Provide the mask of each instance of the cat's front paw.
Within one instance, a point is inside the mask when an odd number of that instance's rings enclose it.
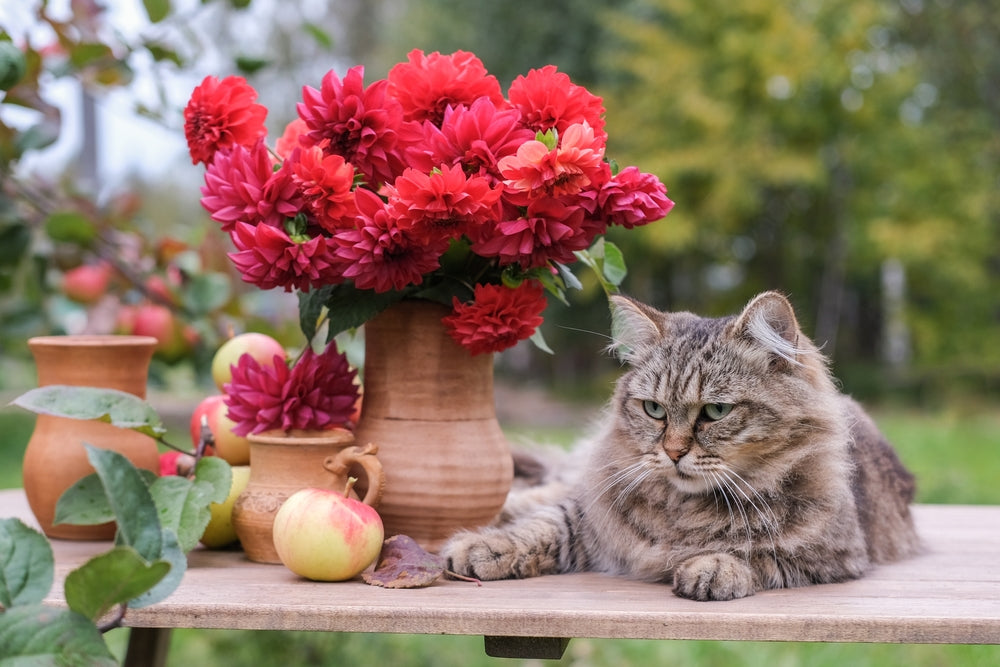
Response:
[[[702,601],[715,600],[728,600],[750,596],[754,593],[753,572],[746,563],[729,554],[723,553],[709,553],[692,557],[685,561],[675,570],[673,592],[681,597]]]
[[[448,569],[458,574],[483,580],[495,580],[517,578],[519,574],[514,570],[516,548],[512,540],[500,533],[466,532],[452,537],[438,553],[446,559]]]

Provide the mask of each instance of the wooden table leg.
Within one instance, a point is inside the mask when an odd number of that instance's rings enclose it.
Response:
[[[553,660],[560,660],[570,640],[569,638],[549,637],[489,636],[485,636],[485,653],[491,657]]]
[[[171,628],[151,628],[135,627],[130,629],[128,647],[123,667],[165,667],[171,636]]]

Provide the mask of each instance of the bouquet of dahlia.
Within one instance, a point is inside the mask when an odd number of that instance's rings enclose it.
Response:
[[[568,266],[579,261],[596,270],[604,289],[613,290],[625,273],[620,251],[602,238],[609,224],[630,228],[663,218],[674,206],[659,179],[632,166],[619,170],[607,157],[603,101],[550,65],[518,77],[504,96],[498,81],[474,54],[459,51],[449,55],[413,51],[384,78],[365,86],[363,67],[350,68],[342,78],[331,69],[316,89],[305,85],[296,118],[270,147],[267,142],[266,108],[256,103],[257,93],[242,77],[206,78],[193,92],[185,111],[185,130],[192,160],[206,167],[201,203],[236,247],[229,256],[246,281],[262,288],[299,291],[302,329],[311,340],[325,321],[329,337],[358,326],[401,299],[429,299],[451,307],[443,322],[451,336],[473,354],[501,351],[528,337],[545,348],[538,331],[549,294],[564,300],[565,289],[580,285]]]

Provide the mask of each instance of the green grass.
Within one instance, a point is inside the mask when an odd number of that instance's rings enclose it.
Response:
[[[645,664],[739,665],[773,667],[788,665],[832,666],[851,665],[973,666],[1000,664],[1000,647],[919,645],[602,640],[573,639],[562,662],[493,659],[485,656],[482,637],[428,636],[260,631],[174,630],[168,662],[170,667],[206,664],[262,667],[295,665],[394,664],[402,666],[466,667],[566,664],[591,666]],[[902,409],[877,410],[875,415],[877,421],[918,478],[918,502],[1000,504],[1000,410],[992,408],[971,413],[947,410],[931,414]],[[20,487],[20,460],[33,425],[33,416],[8,407],[0,413],[0,488]],[[512,440],[535,434],[542,441],[569,443],[579,432],[566,429],[517,429],[511,429]],[[123,657],[128,631],[120,629],[109,632],[108,642]]]

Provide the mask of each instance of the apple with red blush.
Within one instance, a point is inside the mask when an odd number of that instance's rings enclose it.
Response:
[[[384,528],[381,518],[374,508],[350,497],[350,491],[356,479],[351,477],[344,491],[316,488],[308,488],[297,491],[284,502],[275,516],[273,524],[273,542],[278,555],[283,564],[295,574],[314,581],[341,581],[353,578],[373,563],[380,553],[384,537]]]
[[[215,383],[220,390],[224,390],[224,385],[230,381],[232,377],[231,367],[236,365],[243,354],[248,354],[263,366],[273,366],[275,354],[283,361],[288,357],[282,345],[276,340],[268,335],[256,332],[248,332],[231,337],[220,346],[213,357],[211,367],[211,374]]]
[[[111,265],[106,262],[95,264],[84,264],[69,270],[64,273],[61,286],[64,294],[69,298],[80,303],[89,305],[97,302],[105,295],[110,285],[113,273]]]
[[[226,461],[232,466],[248,465],[250,458],[250,444],[248,438],[235,434],[232,430],[236,423],[227,416],[228,407],[225,403],[225,396],[220,394],[209,396],[200,401],[193,412],[190,421],[190,431],[193,444],[197,447],[200,440],[202,419],[204,417],[214,440],[213,449],[215,454]]]

